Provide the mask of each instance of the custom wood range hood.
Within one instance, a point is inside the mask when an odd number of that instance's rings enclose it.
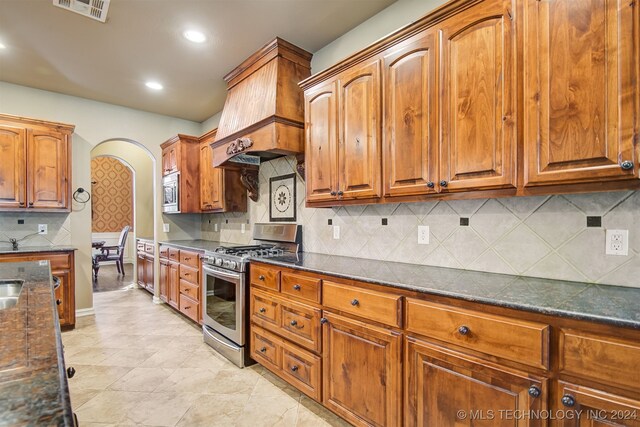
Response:
[[[215,140],[211,145],[213,149],[213,162],[215,167],[240,168],[246,171],[255,170],[261,161],[275,158],[286,155],[299,155],[299,160],[303,162],[304,144],[304,102],[303,93],[297,83],[310,76],[310,63],[312,54],[280,38],[275,38],[224,77],[228,85],[228,92]],[[247,176],[248,172],[243,174],[245,182],[255,179]]]

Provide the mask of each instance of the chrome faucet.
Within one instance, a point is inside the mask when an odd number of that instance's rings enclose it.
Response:
[[[18,240],[14,238],[10,238],[8,242],[12,244],[12,250],[17,251],[18,249]]]

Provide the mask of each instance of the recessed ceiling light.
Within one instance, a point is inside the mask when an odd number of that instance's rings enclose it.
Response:
[[[183,33],[183,35],[186,39],[195,43],[202,43],[206,41],[206,36],[201,32],[194,30],[188,30]]]
[[[149,88],[155,90],[161,90],[163,89],[163,85],[158,82],[154,81],[147,81],[145,85]]]
[[[6,49],[6,45],[4,45],[4,44],[0,42],[0,49]]]

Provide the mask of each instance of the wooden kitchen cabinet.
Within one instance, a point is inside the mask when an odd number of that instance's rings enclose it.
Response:
[[[439,25],[440,43],[440,58],[441,130],[439,186],[441,191],[456,191],[516,187],[516,77],[515,58],[516,34],[512,18],[515,8],[512,0],[486,0],[456,14]]]
[[[323,403],[330,409],[356,425],[391,426],[399,426],[402,422],[402,373],[401,364],[402,336],[399,332],[374,326],[325,311],[323,316],[327,321],[323,327]]]
[[[166,303],[168,302],[168,293],[169,271],[169,263],[167,259],[163,259],[161,254],[159,261],[159,296],[162,301]]]
[[[525,179],[528,186],[568,183],[603,182],[638,177],[638,139],[638,77],[640,16],[638,2],[632,1],[523,0],[524,67],[524,133]]]
[[[140,239],[136,241],[137,284],[141,287],[153,294],[155,286],[154,283],[154,252],[155,252],[153,244]]]
[[[247,193],[246,188],[242,186],[240,170],[219,168],[213,166],[213,151],[211,144],[215,139],[217,128],[200,137],[199,147],[199,175],[200,197],[200,208],[202,212],[246,212],[247,208]]]
[[[47,211],[69,211],[71,194],[71,156],[70,149],[71,137],[74,127],[70,125],[16,117],[0,114],[0,149],[3,154],[3,160],[0,166],[0,209],[27,209]]]
[[[52,274],[60,279],[60,287],[55,291],[56,305],[61,328],[71,328],[75,327],[76,314],[75,309],[75,255],[74,251],[63,251],[61,252],[41,252],[6,254],[0,254],[0,262],[18,262],[41,261],[45,260],[49,262]]]
[[[517,411],[539,411],[547,409],[547,380],[525,372],[510,370],[431,344],[408,337],[406,341],[406,401],[405,426],[468,425],[507,426],[535,426],[544,425],[544,420],[532,418],[516,419]],[[459,411],[465,414],[461,418]]]
[[[201,213],[200,205],[199,138],[192,136],[182,134],[178,134],[161,144],[162,152],[162,158],[163,176],[175,173],[179,173],[178,180],[178,205],[179,213]]]
[[[200,304],[201,298],[200,257],[201,253],[172,247],[164,244],[159,247],[161,268],[160,269],[160,280],[159,284],[161,293],[161,299],[171,306],[196,322],[201,322],[201,309]]]
[[[162,162],[163,176],[176,172],[178,172],[178,153],[179,147],[177,142],[173,142],[164,148],[162,152]]]
[[[384,110],[385,123],[383,146],[383,176],[385,196],[419,195],[437,192],[438,170],[438,137],[436,115],[437,111],[436,68],[436,32],[429,30],[399,45],[391,47],[384,55],[383,60],[385,101]]]

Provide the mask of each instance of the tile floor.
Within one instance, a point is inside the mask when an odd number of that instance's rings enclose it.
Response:
[[[93,292],[101,292],[119,290],[131,284],[133,280],[133,264],[129,263],[125,263],[124,266],[125,270],[125,274],[124,276],[118,273],[115,265],[104,265],[100,267],[98,277],[97,279],[93,279]]]
[[[345,422],[291,387],[258,365],[241,370],[224,359],[202,342],[202,333],[199,327],[165,305],[152,304],[150,294],[140,288],[94,294],[95,316],[78,318],[75,330],[62,333],[66,364],[76,369],[76,376],[69,380],[72,404],[82,426],[132,425],[173,426],[348,426]]]

